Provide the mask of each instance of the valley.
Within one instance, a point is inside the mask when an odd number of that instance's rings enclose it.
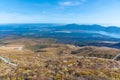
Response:
[[[0,80],[120,80],[120,0],[0,0]]]
[[[0,79],[3,80],[119,80],[120,78],[120,41],[119,37],[112,37],[110,34],[109,36],[94,32],[95,30],[102,31],[107,31],[108,28],[101,27],[97,25],[92,26],[91,30],[83,25],[85,27],[81,27],[81,25],[72,24],[68,25],[38,24],[23,24],[17,25],[14,24],[10,25],[0,25],[0,56]],[[115,32],[112,33],[116,34]],[[116,29],[119,30],[119,28]]]

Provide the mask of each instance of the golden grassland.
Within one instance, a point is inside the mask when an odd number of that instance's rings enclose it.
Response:
[[[46,46],[41,48],[41,47],[34,50],[32,49],[31,48],[37,44],[27,47],[26,47],[22,50],[20,50],[0,49],[0,56],[2,56],[12,61],[14,63],[19,65],[17,66],[13,66],[4,62],[5,61],[0,60],[0,80],[120,80],[120,62],[118,61],[113,60],[109,59],[106,59],[106,57],[102,57],[96,56],[99,54],[111,54],[115,55],[120,51],[117,49],[103,48],[102,46],[101,48],[95,47],[77,47],[72,45],[58,44],[48,44],[48,45],[45,43]],[[91,54],[92,55],[92,53],[96,55],[91,56],[87,54]],[[30,46],[33,43],[29,43]],[[21,44],[24,44],[24,40],[23,43]],[[71,53],[75,52],[74,53],[74,54]]]

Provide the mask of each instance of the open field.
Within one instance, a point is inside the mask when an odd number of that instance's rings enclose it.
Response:
[[[58,44],[52,42],[52,43],[47,41],[47,39],[45,43],[42,43],[38,46],[43,45],[47,45],[43,47],[36,47],[38,42],[40,43],[40,41],[36,41],[28,39],[29,44],[27,44],[31,46],[27,47],[26,48],[27,45],[23,43],[28,40],[26,39],[19,39],[17,43],[17,40],[14,40],[15,44],[13,42],[13,40],[9,41],[9,44],[5,45],[3,45],[8,47],[6,48],[0,48],[0,57],[1,57],[10,61],[12,63],[17,65],[15,66],[10,64],[5,62],[5,61],[0,59],[0,79],[3,80],[89,80],[87,79],[94,80],[119,80],[120,78],[120,62],[115,60],[112,60],[112,58],[118,54],[119,54],[120,50],[119,49],[104,47],[94,47],[92,46],[80,47],[72,45]],[[16,49],[14,49],[8,48],[12,46],[7,46],[8,45],[16,45],[14,46],[19,45],[17,44],[22,45],[24,44],[25,47],[24,48],[20,50]],[[31,45],[31,42],[34,43],[34,45]]]

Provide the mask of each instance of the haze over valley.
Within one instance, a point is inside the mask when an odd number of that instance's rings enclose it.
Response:
[[[120,34],[120,0],[10,0],[4,1],[6,0],[0,0],[0,80],[120,80]]]

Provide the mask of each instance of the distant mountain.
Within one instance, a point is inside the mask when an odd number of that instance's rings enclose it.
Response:
[[[108,26],[109,27],[101,26],[101,25],[96,25],[96,24],[95,25],[78,25],[78,24],[68,24],[69,25],[59,26],[59,27],[56,27],[57,26],[53,27],[55,30],[61,30],[61,31],[64,30],[64,31],[72,31],[72,32],[75,32],[76,31],[77,32],[83,31],[83,32],[88,32],[88,33],[98,33],[98,34],[105,35],[105,36],[109,36],[114,38],[120,38],[120,35],[119,34],[120,34],[120,27],[116,27],[116,26]],[[55,27],[56,27],[56,28]]]
[[[77,44],[84,41],[84,42],[95,41],[120,41],[120,37],[119,32],[120,34],[120,28],[118,27],[112,26],[106,27],[99,25],[87,25],[71,24],[66,24],[68,25],[62,24],[9,24],[5,25],[0,25],[0,38],[12,37],[15,38],[27,37],[34,38],[54,38],[58,40],[58,41],[64,43],[62,42],[67,43],[65,42],[69,43],[73,43]]]
[[[109,26],[107,27],[103,26],[94,24],[96,25],[83,25],[73,24],[69,24],[67,25],[66,25],[58,27],[58,29],[67,30],[82,30],[95,31],[102,31],[116,33],[116,34],[120,33],[120,27],[114,26]]]

